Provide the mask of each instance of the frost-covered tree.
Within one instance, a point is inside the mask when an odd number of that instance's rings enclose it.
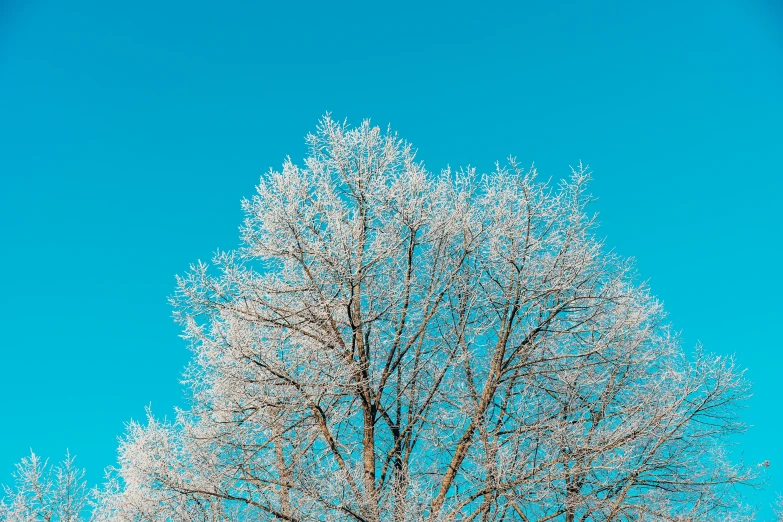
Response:
[[[407,143],[366,123],[354,129],[325,117],[309,140],[309,155],[300,167],[288,160],[280,171],[263,176],[254,198],[245,201],[241,249],[217,254],[212,265],[197,263],[180,281],[173,303],[195,356],[187,374],[192,406],[170,422],[155,419],[131,424],[120,448],[119,464],[99,500],[94,518],[109,521],[185,520],[390,521],[712,521],[744,518],[734,487],[751,479],[751,472],[730,462],[725,453],[725,437],[744,429],[735,414],[749,389],[732,360],[698,351],[688,359],[666,322],[662,307],[637,280],[631,262],[607,250],[595,234],[595,219],[586,212],[588,171],[580,165],[567,180],[554,187],[511,160],[488,175],[469,170],[428,173]]]
[[[86,484],[84,480],[84,470],[75,467],[73,458],[68,452],[62,462],[53,466],[32,452],[30,456],[24,458],[16,466],[14,477],[14,487],[4,486],[3,491],[5,497],[0,503],[0,520],[10,522],[76,522],[84,519],[87,497]]]

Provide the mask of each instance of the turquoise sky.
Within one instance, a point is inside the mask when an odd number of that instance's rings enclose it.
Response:
[[[117,440],[129,418],[141,418],[146,404],[161,416],[184,404],[179,378],[189,356],[167,304],[177,274],[215,250],[237,246],[241,197],[251,196],[260,175],[290,154],[297,161],[305,153],[304,138],[325,111],[357,123],[364,117],[393,127],[420,149],[419,156],[431,170],[470,164],[484,170],[510,154],[537,166],[544,177],[562,178],[580,159],[592,165],[602,234],[620,254],[637,257],[639,272],[665,304],[688,347],[700,340],[710,351],[735,355],[756,387],[743,417],[753,426],[742,441],[747,462],[770,460],[768,488],[752,497],[767,518],[774,490],[783,493],[783,343],[780,336],[782,279],[781,156],[783,149],[783,7],[774,0],[675,2],[568,2],[440,4],[296,2],[132,2],[0,0],[0,267],[4,292],[0,304],[0,481],[8,480],[13,464],[30,449],[56,459],[69,447],[95,482],[114,460]]]

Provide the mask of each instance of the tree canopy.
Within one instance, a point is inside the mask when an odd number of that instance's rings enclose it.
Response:
[[[596,219],[587,211],[589,170],[579,165],[567,180],[553,186],[512,159],[485,175],[469,169],[432,174],[417,160],[410,144],[365,122],[355,129],[325,116],[308,139],[309,155],[299,167],[290,160],[261,178],[255,197],[242,202],[246,215],[238,250],[217,253],[210,264],[197,263],[179,281],[173,304],[194,355],[186,376],[191,402],[171,423],[150,416],[145,423],[131,423],[119,449],[119,462],[104,487],[94,492],[94,521],[220,520],[355,521],[704,521],[745,519],[736,486],[752,480],[754,472],[727,457],[727,437],[744,429],[736,413],[750,389],[732,359],[699,350],[687,357],[661,306],[635,274],[632,262],[611,252],[596,235]]]

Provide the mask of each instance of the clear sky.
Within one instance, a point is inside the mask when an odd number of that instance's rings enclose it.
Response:
[[[776,0],[739,0],[631,2],[398,3],[202,2],[0,0],[0,270],[3,275],[0,308],[0,481],[8,481],[13,464],[30,450],[58,459],[69,447],[94,483],[114,460],[117,440],[129,418],[142,418],[146,404],[161,416],[184,404],[180,376],[189,356],[167,303],[176,275],[192,262],[237,245],[241,197],[251,196],[260,175],[289,155],[299,161],[305,151],[304,138],[325,111],[357,123],[363,118],[394,129],[420,149],[419,156],[431,170],[470,164],[484,171],[511,153],[556,180],[581,159],[593,167],[601,233],[620,254],[636,257],[640,274],[664,303],[688,347],[701,340],[708,350],[735,356],[756,386],[743,418],[754,427],[741,439],[747,462],[771,461],[768,487],[752,499],[764,506],[783,490],[783,349],[780,303],[782,279],[783,9]]]

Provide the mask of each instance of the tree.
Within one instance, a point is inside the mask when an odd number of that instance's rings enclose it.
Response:
[[[0,504],[0,520],[11,522],[76,522],[82,519],[85,510],[87,499],[86,485],[84,479],[84,470],[74,466],[74,460],[68,452],[62,462],[55,466],[50,466],[46,460],[42,461],[35,453],[31,452],[30,457],[23,458],[16,466],[15,481],[15,488],[4,487],[5,498]]]
[[[595,218],[586,213],[588,170],[581,166],[554,188],[512,160],[486,176],[469,169],[432,175],[416,160],[410,144],[365,122],[355,130],[326,116],[308,140],[310,154],[301,168],[290,161],[262,178],[255,197],[242,203],[246,214],[240,249],[216,254],[212,267],[200,262],[180,279],[173,303],[195,356],[186,376],[192,403],[171,422],[150,417],[146,424],[132,423],[122,442],[118,467],[97,500],[96,521],[180,520],[487,521],[706,521],[744,518],[734,486],[751,481],[753,473],[726,458],[726,436],[743,430],[736,413],[749,388],[731,359],[707,355],[700,349],[688,360],[660,305],[637,279],[631,262],[611,253],[595,236]]]

